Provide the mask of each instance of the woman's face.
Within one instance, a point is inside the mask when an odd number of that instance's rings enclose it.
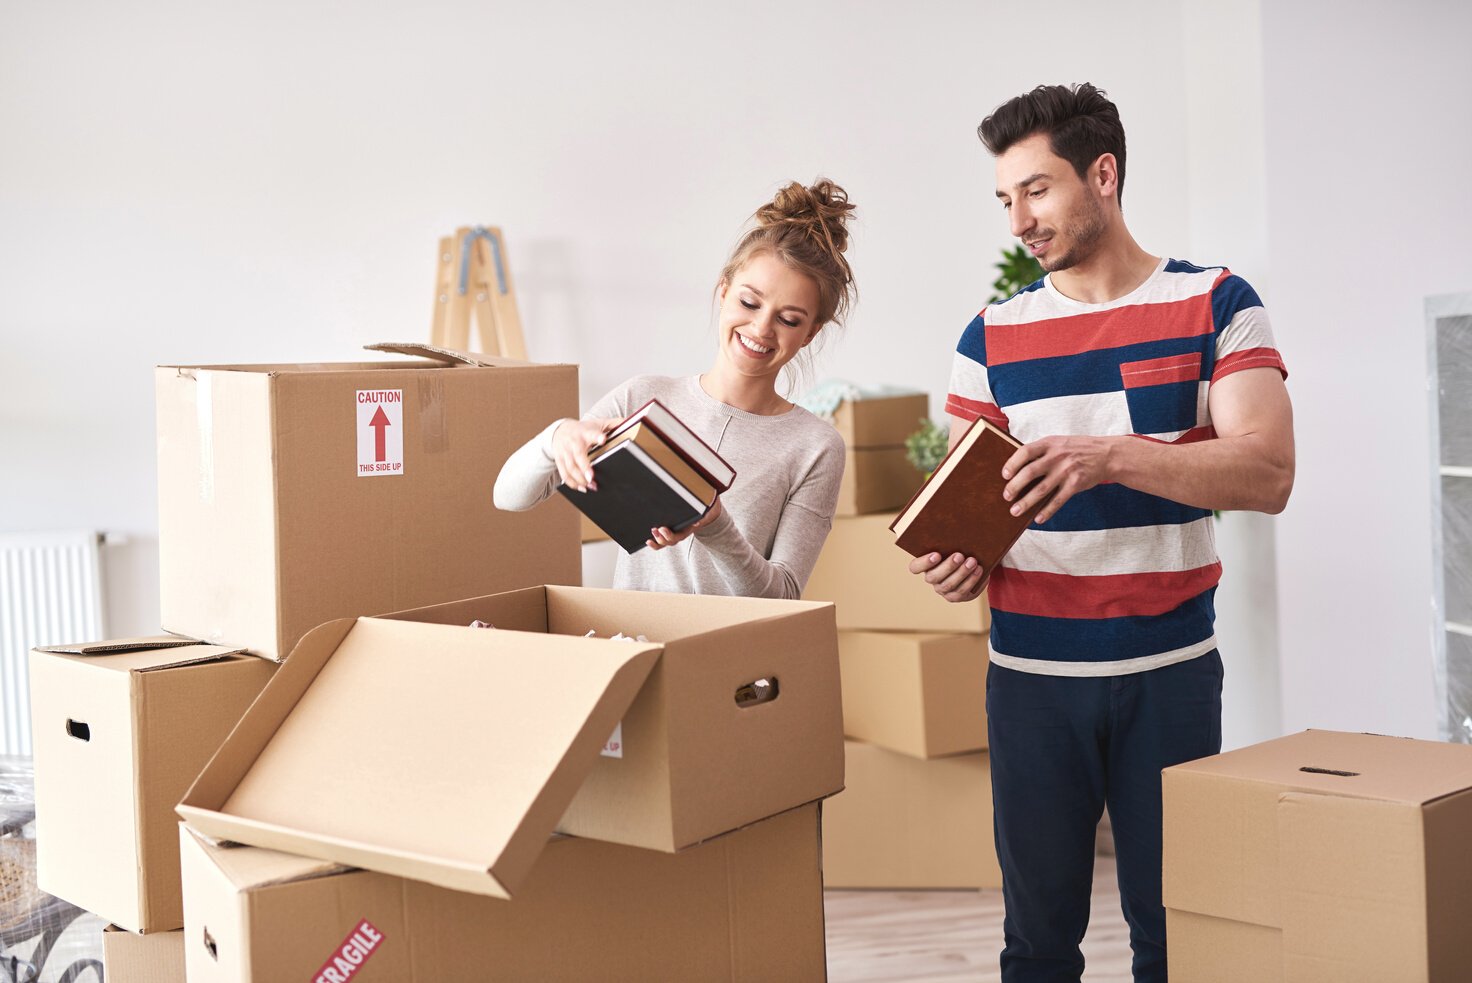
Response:
[[[764,253],[753,257],[719,288],[719,333],[722,357],[739,373],[751,377],[769,377],[774,385],[778,371],[817,335],[820,326],[815,323],[819,297],[817,286],[811,277],[793,269],[772,255]]]

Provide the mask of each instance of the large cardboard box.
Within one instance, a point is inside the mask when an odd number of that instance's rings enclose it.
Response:
[[[230,649],[171,638],[137,638],[33,650],[29,664],[34,749],[38,887],[47,892],[97,914],[130,932],[175,930],[182,926],[175,806],[274,671],[275,665]]]
[[[574,838],[557,838],[546,844],[523,892],[507,902],[365,871],[350,871],[268,850],[214,847],[183,826],[188,979],[193,983],[296,980],[411,983],[559,983],[648,983],[652,981],[780,983],[809,983],[826,979],[818,809],[808,805],[676,855]]]
[[[824,879],[827,888],[887,888],[896,889],[1000,887],[1001,875],[994,848],[989,758],[985,752],[924,760],[851,740],[846,743],[846,791],[825,802],[823,816]]]
[[[137,935],[109,925],[103,932],[103,958],[106,983],[185,983],[184,931],[180,930],[144,935]]]
[[[265,658],[284,659],[300,636],[323,622],[544,583],[579,583],[580,555],[577,512],[559,499],[522,513],[498,511],[489,500],[496,476],[509,454],[558,416],[577,416],[576,366],[532,364],[439,351],[425,346],[395,346],[427,357],[409,360],[332,364],[160,367],[157,378],[162,623],[167,630],[212,642],[240,645]]]
[[[1164,771],[1164,900],[1182,937],[1171,936],[1171,969],[1214,962],[1220,967],[1214,976],[1181,974],[1182,980],[1278,978],[1306,983],[1433,983],[1466,979],[1472,960],[1472,884],[1472,747],[1364,734],[1310,731],[1170,768]],[[1278,944],[1282,957],[1276,977],[1255,976],[1229,956],[1252,938],[1260,940],[1241,959],[1262,961],[1264,951]],[[1216,948],[1211,953],[1195,948],[1193,938]]]
[[[514,895],[552,830],[674,851],[842,789],[843,761],[836,642],[831,606],[803,602],[594,590],[548,586],[382,618],[346,620],[321,626],[305,638],[179,806],[179,814],[208,835],[503,897]],[[651,644],[610,639],[617,631],[651,637]],[[492,623],[495,629],[466,627],[473,619]]]
[[[986,635],[847,631],[839,633],[840,670],[842,679],[844,735],[922,759],[984,749],[988,746],[984,688],[988,655]]]
[[[908,460],[904,447],[876,447],[872,448],[850,448],[846,453],[846,464],[836,508],[836,516],[853,516],[899,509],[907,503],[923,482],[923,477]]]
[[[954,604],[941,599],[923,578],[909,573],[910,556],[895,545],[893,533],[888,528],[895,516],[891,513],[853,517],[837,517],[803,593],[804,599],[830,601],[836,605],[836,618],[839,629],[985,633],[991,626],[985,593],[975,602]]]
[[[833,413],[833,422],[848,446],[852,448],[903,446],[907,437],[919,430],[928,414],[929,396],[923,392],[904,395],[847,400],[840,403]]]

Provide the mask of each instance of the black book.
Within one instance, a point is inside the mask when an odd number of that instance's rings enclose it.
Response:
[[[631,442],[621,444],[592,462],[596,491],[580,492],[560,483],[557,490],[586,515],[627,552],[632,554],[644,548],[653,528],[664,527],[679,531],[698,521],[709,508],[678,482],[639,446]]]

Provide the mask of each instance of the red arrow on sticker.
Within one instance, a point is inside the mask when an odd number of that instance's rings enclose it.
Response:
[[[380,405],[368,425],[375,428],[375,461],[380,462],[386,461],[386,428],[391,425],[389,420]]]

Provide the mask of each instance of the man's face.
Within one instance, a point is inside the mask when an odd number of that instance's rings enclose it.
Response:
[[[1036,134],[1018,142],[996,159],[997,196],[1008,213],[1011,234],[1019,238],[1047,273],[1067,270],[1092,256],[1107,229],[1107,216],[1096,190],[1078,176],[1069,162],[1053,154],[1047,134]]]

